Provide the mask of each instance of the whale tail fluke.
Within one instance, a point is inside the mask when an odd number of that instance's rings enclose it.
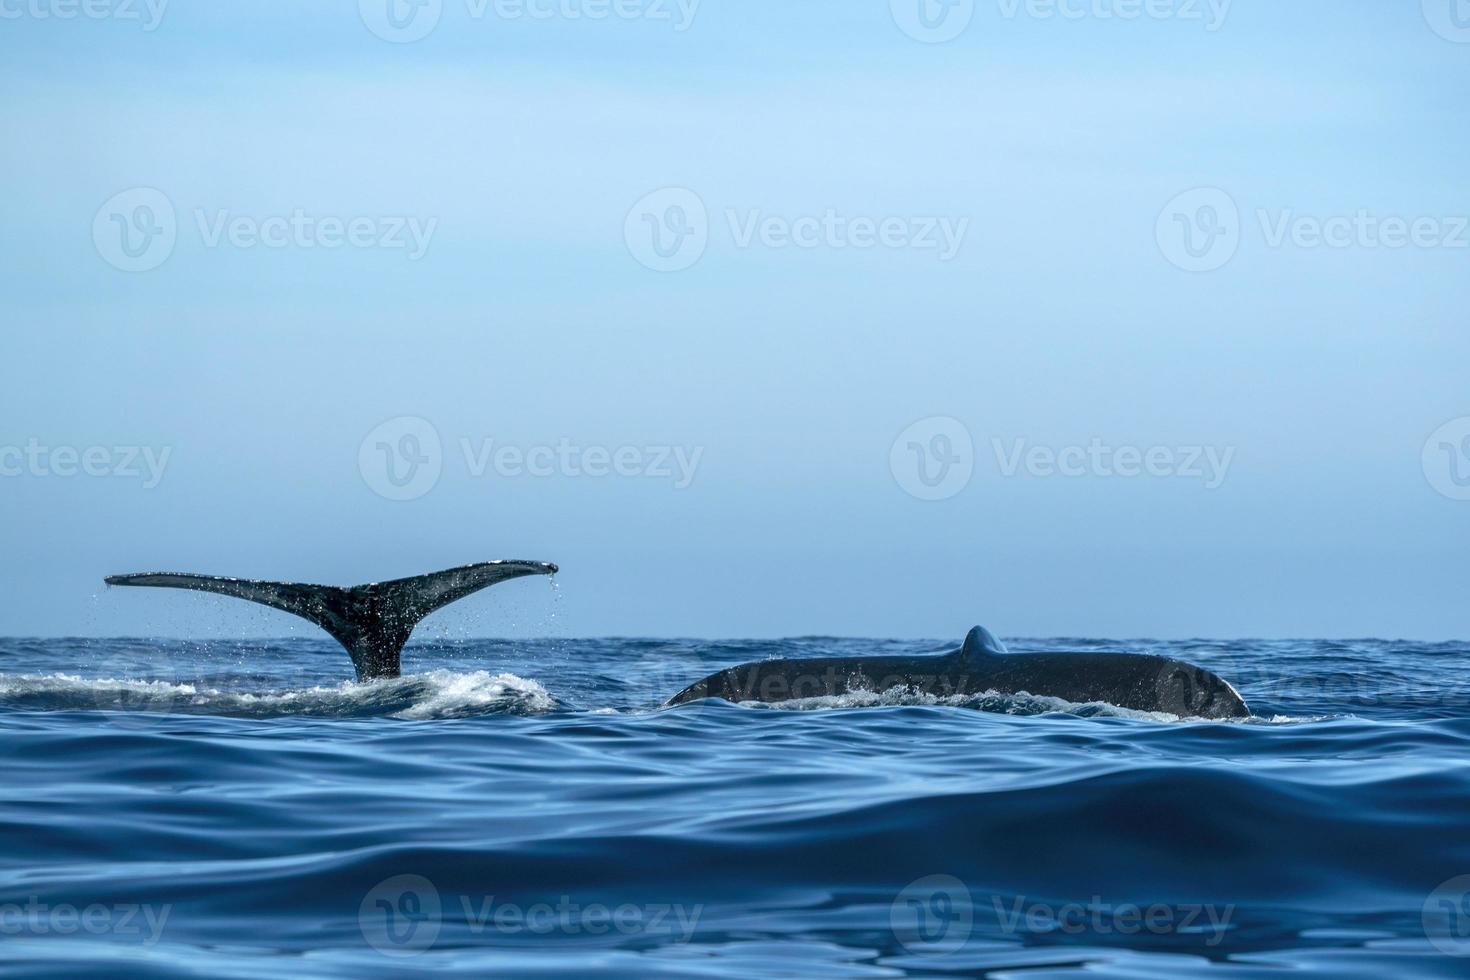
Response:
[[[418,576],[346,588],[298,583],[282,583],[190,574],[150,573],[106,577],[107,585],[164,587],[216,593],[248,600],[310,620],[338,641],[351,656],[359,681],[400,675],[400,653],[417,623],[439,608],[497,583],[526,575],[555,574],[557,565],[543,562],[504,560],[479,563]]]

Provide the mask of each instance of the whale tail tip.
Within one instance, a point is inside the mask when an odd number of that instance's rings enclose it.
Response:
[[[400,653],[416,625],[433,611],[492,585],[527,575],[556,574],[558,566],[545,562],[502,560],[479,563],[413,577],[351,587],[274,582],[188,574],[148,573],[106,577],[106,585],[179,588],[238,597],[298,616],[322,628],[348,651],[360,681],[400,675]]]

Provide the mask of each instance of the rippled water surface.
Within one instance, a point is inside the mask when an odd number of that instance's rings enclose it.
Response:
[[[1146,649],[1204,664],[1235,683],[1259,717],[1240,723],[1210,723],[996,694],[938,702],[888,691],[773,708],[706,702],[662,710],[661,701],[712,669],[762,657],[928,653],[954,644],[816,638],[777,642],[578,641],[425,643],[409,647],[403,679],[355,685],[343,652],[329,642],[195,643],[129,640],[0,640],[0,855],[0,959],[7,975],[369,977],[436,973],[559,976],[1091,976],[1096,977],[1467,976],[1469,967],[1470,813],[1470,652],[1463,644],[1039,640],[1011,643],[1012,649]]]

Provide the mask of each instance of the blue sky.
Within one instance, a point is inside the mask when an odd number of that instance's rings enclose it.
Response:
[[[557,0],[542,19],[446,0],[430,33],[405,44],[374,35],[375,1],[233,5],[172,0],[150,31],[146,5],[98,6],[108,17],[58,19],[56,0],[0,4],[0,165],[8,193],[0,271],[5,313],[0,475],[0,632],[11,634],[282,634],[292,620],[199,597],[100,590],[102,575],[154,568],[350,584],[500,556],[559,561],[559,593],[520,581],[435,618],[444,633],[957,636],[981,621],[1001,635],[1465,637],[1469,503],[1466,499],[1470,282],[1469,41],[1450,2],[1230,4],[1160,0],[1131,20],[1126,0],[1071,0],[1065,8],[980,1],[953,40],[931,44],[903,32],[904,1],[783,4],[626,0],[623,16],[571,18],[596,6]],[[385,484],[383,466],[427,425],[438,441],[426,487]],[[693,200],[696,245],[661,272],[645,232]],[[173,240],[130,272],[118,236],[160,213]],[[928,489],[904,460],[941,472],[933,436],[960,433],[956,477]],[[1087,447],[1157,455],[1158,474],[1120,475]],[[543,477],[492,454],[501,448],[557,460]],[[95,446],[97,475],[56,473]],[[626,475],[583,472],[626,448]],[[332,224],[358,223],[362,244],[332,244]],[[860,230],[888,222],[894,244],[871,244]],[[1420,241],[1388,248],[1396,219]],[[1081,463],[1073,476],[1046,465],[1048,454]],[[1318,226],[1344,234],[1339,248],[1317,242]],[[698,465],[680,480],[676,450]]]

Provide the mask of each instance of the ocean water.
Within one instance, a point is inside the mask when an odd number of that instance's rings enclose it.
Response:
[[[1205,665],[1235,683],[1259,717],[1236,723],[1189,721],[1091,705],[992,695],[942,701],[885,691],[771,708],[706,702],[663,710],[662,700],[712,669],[762,657],[938,652],[955,644],[807,638],[773,643],[656,640],[434,641],[410,645],[403,679],[355,685],[344,653],[328,641],[0,640],[0,974],[24,977],[692,976],[1301,977],[1452,977],[1470,972],[1470,647],[1371,641],[1242,642],[1057,639],[1010,641],[1011,649],[1122,649],[1165,653]]]

